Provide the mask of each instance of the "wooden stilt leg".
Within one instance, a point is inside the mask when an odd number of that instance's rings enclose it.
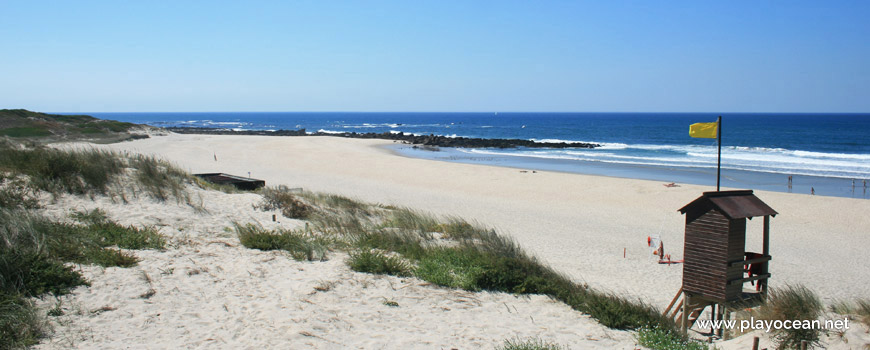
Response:
[[[681,322],[681,330],[684,335],[687,335],[687,328],[689,312],[688,306],[689,302],[690,295],[684,292],[682,309]]]

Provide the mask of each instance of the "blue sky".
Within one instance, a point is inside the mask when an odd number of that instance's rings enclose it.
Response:
[[[848,1],[490,1],[137,1],[1,1],[0,9],[0,107],[57,112],[160,111],[506,111],[653,112],[870,112],[870,1]]]

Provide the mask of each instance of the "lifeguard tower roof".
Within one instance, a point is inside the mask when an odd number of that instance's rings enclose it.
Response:
[[[706,211],[711,206],[716,208],[729,219],[734,219],[749,218],[768,215],[773,216],[779,214],[773,209],[754,195],[752,190],[737,190],[735,191],[722,191],[704,192],[702,196],[682,207],[679,211],[684,214],[688,212],[697,210]]]

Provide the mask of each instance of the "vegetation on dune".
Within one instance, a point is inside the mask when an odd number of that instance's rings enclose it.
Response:
[[[665,329],[658,327],[644,327],[637,330],[636,337],[639,345],[652,349],[661,350],[705,350],[709,349],[708,345],[696,340],[688,339],[673,329]]]
[[[32,210],[39,208],[39,192],[48,192],[56,196],[66,193],[77,195],[113,194],[113,189],[119,182],[118,178],[128,173],[134,174],[137,181],[126,191],[149,193],[153,198],[164,199],[172,196],[181,197],[181,192],[171,192],[174,184],[189,182],[189,176],[154,158],[126,158],[116,153],[92,150],[60,150],[31,145],[27,147],[7,141],[0,141],[0,349],[22,348],[34,344],[45,334],[46,320],[29,299],[47,294],[62,295],[88,282],[69,263],[80,263],[126,267],[135,265],[138,259],[127,250],[136,249],[163,249],[165,239],[153,229],[120,225],[110,220],[103,211],[77,212],[70,214],[75,223],[51,221]],[[117,194],[124,196],[125,188],[116,189]],[[58,310],[49,314],[58,315]]]
[[[331,243],[330,247],[346,249],[351,253],[347,264],[355,271],[402,276],[415,276],[434,284],[473,291],[487,290],[523,294],[544,294],[566,303],[576,310],[587,313],[608,327],[620,329],[635,329],[646,326],[656,326],[673,329],[673,322],[648,305],[597,290],[575,283],[529,256],[514,242],[492,231],[455,218],[442,221],[432,216],[404,208],[386,208],[368,205],[341,196],[296,192],[292,193],[286,188],[274,188],[264,192],[265,208],[276,209],[282,198],[291,198],[308,206],[306,237],[317,237]],[[237,226],[236,230],[246,246],[262,249],[283,246],[288,233],[261,232],[254,239],[249,228]],[[284,249],[292,252],[296,248]]]
[[[497,350],[563,350],[568,348],[553,342],[548,342],[538,338],[528,338],[524,339],[516,338],[505,340],[502,346],[497,348]]]
[[[29,177],[29,184],[36,189],[52,193],[88,194],[92,193],[105,194],[112,178],[123,171],[124,165],[121,159],[111,152],[95,150],[81,150],[73,151],[61,150],[43,147],[27,148],[17,147],[9,142],[0,146],[0,171],[23,175]]]
[[[120,249],[162,249],[165,240],[153,230],[122,226],[107,219],[104,212],[96,211],[72,215],[81,223],[75,224],[55,222],[32,212],[21,209],[0,209],[0,321],[0,343],[12,348],[23,347],[34,343],[42,336],[45,322],[26,298],[40,296],[45,294],[64,295],[74,288],[88,283],[68,262],[127,267],[135,265],[138,260],[131,254]]]
[[[112,140],[118,140],[147,137],[143,135],[131,135],[127,133],[137,125],[135,124],[110,120],[104,120],[85,115],[60,115],[35,112],[22,109],[0,109],[0,136],[5,136],[17,138],[72,140],[80,138],[96,138]]]
[[[405,277],[411,275],[411,268],[409,264],[400,257],[388,255],[378,251],[364,250],[352,252],[348,260],[348,264],[353,271],[364,272],[378,274],[387,274]]]
[[[57,196],[64,193],[78,195],[103,195],[118,196],[124,200],[128,194],[137,196],[141,193],[161,201],[173,198],[178,202],[196,206],[186,189],[187,185],[197,185],[201,187],[209,187],[201,181],[175,166],[165,161],[152,156],[132,155],[94,149],[78,149],[72,150],[51,148],[37,145],[29,147],[8,141],[0,141],[0,207],[19,206],[33,206],[33,199],[36,191],[43,191]],[[121,177],[132,176],[133,181],[122,182]]]
[[[779,288],[771,288],[765,301],[758,309],[754,310],[754,315],[756,319],[779,321],[794,320],[807,320],[811,321],[818,320],[824,309],[822,302],[816,294],[804,286],[798,285],[787,285]],[[802,341],[806,341],[809,347],[815,347],[820,345],[821,330],[817,329],[804,329],[786,328],[778,329],[774,328],[771,332],[773,340],[778,349],[798,349]]]
[[[307,235],[301,232],[287,231],[282,230],[276,231],[267,230],[258,225],[250,224],[243,225],[234,223],[240,242],[246,247],[253,249],[266,250],[283,250],[289,252],[294,259],[312,261],[318,260],[322,261],[327,259],[326,253],[330,242],[320,237]]]
[[[260,190],[263,197],[263,200],[260,207],[264,210],[280,210],[283,216],[294,219],[306,219],[311,211],[311,206],[301,200],[289,189],[285,187],[280,187],[276,188],[264,188]]]
[[[704,345],[686,340],[675,332],[673,322],[645,303],[600,291],[575,282],[525,253],[514,241],[497,234],[494,230],[456,218],[443,219],[405,208],[375,206],[341,196],[297,191],[280,187],[263,189],[261,209],[281,211],[284,216],[307,220],[303,230],[269,230],[254,224],[234,224],[241,244],[251,249],[287,251],[294,259],[306,261],[325,260],[330,251],[340,249],[350,253],[347,263],[354,271],[401,276],[413,276],[437,285],[471,291],[489,290],[520,294],[547,295],[589,315],[605,326],[617,329],[637,329],[639,344],[656,349],[702,349]],[[153,229],[119,225],[100,210],[71,213],[69,222],[55,222],[35,213],[40,193],[121,196],[144,194],[161,201],[172,199],[192,205],[187,186],[194,185],[211,188],[178,168],[154,157],[125,155],[95,150],[61,150],[37,146],[26,147],[3,140],[0,144],[0,344],[9,347],[20,347],[35,343],[44,333],[45,318],[37,312],[27,298],[46,294],[61,295],[88,282],[67,263],[81,263],[123,267],[135,265],[138,259],[128,251],[134,249],[163,249],[166,240]],[[818,319],[822,306],[816,296],[801,286],[771,290],[767,303],[759,309],[756,319]],[[818,345],[819,331],[787,330],[773,334],[780,348],[792,347],[803,339]],[[560,346],[537,339],[513,339],[505,342],[503,349],[554,349]],[[869,322],[870,302],[860,300],[854,304],[839,303],[838,310]]]

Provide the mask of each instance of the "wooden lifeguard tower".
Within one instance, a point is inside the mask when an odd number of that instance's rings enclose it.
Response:
[[[678,211],[686,215],[683,273],[682,287],[665,311],[665,315],[674,318],[684,333],[695,321],[707,306],[712,306],[712,316],[717,319],[728,317],[727,310],[739,307],[745,308],[759,302],[767,292],[768,263],[771,259],[769,252],[769,227],[770,217],[779,214],[754,195],[752,190],[707,192]],[[745,252],[746,232],[746,219],[763,216],[762,253]],[[744,291],[744,283],[757,281],[757,287]],[[682,304],[677,302],[682,295]],[[749,277],[744,277],[744,273],[749,273]]]

